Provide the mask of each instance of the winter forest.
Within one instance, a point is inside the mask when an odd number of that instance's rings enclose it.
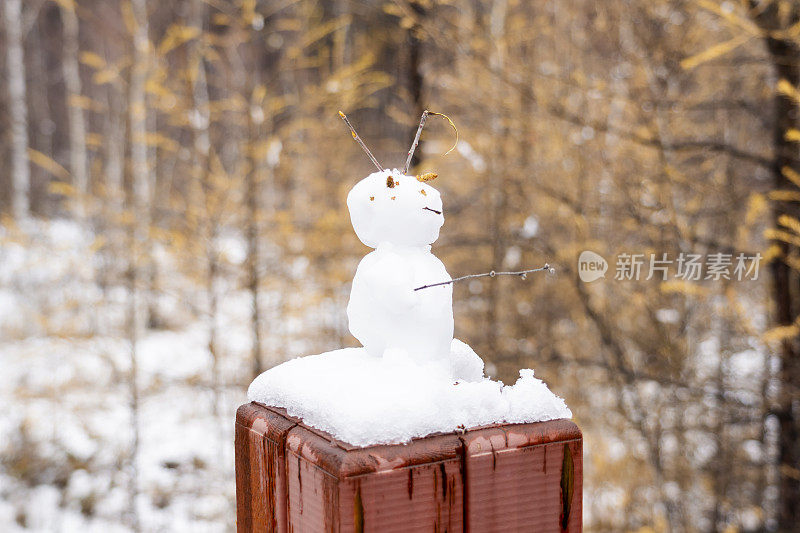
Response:
[[[800,518],[800,2],[793,0],[495,0],[159,0],[0,0],[0,531],[234,531],[233,421],[251,380],[262,371],[292,357],[355,345],[344,312],[355,267],[366,250],[353,233],[345,204],[348,189],[374,169],[336,113],[343,109],[381,163],[401,167],[424,108],[448,114],[459,129],[457,149],[447,121],[429,120],[412,164],[413,172],[435,172],[448,219],[433,250],[453,275],[554,265],[555,275],[474,280],[453,286],[456,333],[486,358],[489,375],[512,384],[520,367],[530,367],[566,400],[585,436],[584,524],[588,531],[795,531]],[[588,249],[609,262],[605,278],[587,282],[579,274],[579,255]],[[699,276],[675,275],[688,255],[707,258]],[[759,258],[745,279],[733,270],[741,253]],[[731,260],[730,271],[712,273],[710,258]],[[642,259],[641,273],[623,270],[633,256]]]

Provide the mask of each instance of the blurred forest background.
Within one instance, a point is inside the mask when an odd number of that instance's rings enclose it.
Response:
[[[350,279],[366,249],[352,232],[344,200],[350,187],[373,169],[336,114],[343,109],[382,164],[401,167],[423,108],[449,114],[461,132],[457,151],[442,157],[454,139],[446,121],[429,120],[412,171],[436,171],[448,218],[434,249],[453,275],[555,264],[557,276],[475,281],[455,287],[456,335],[473,346],[496,377],[512,383],[520,367],[530,367],[569,403],[585,436],[585,524],[590,531],[796,531],[800,520],[800,327],[800,153],[800,2],[787,0],[495,0],[324,0],[0,0],[0,414],[0,529],[56,531],[230,531],[234,529],[233,416],[255,374],[290,357],[352,345],[345,314]],[[614,256],[621,253],[761,253],[758,281],[614,281]],[[577,256],[588,248],[611,262],[608,278],[586,285],[577,278]]]

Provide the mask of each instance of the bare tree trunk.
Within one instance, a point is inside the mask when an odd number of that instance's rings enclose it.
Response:
[[[148,37],[147,0],[130,0],[135,23],[133,38],[133,59],[129,87],[130,166],[131,172],[131,186],[133,195],[134,233],[136,249],[136,262],[137,278],[149,283],[150,264],[151,260],[149,234],[152,216],[153,186],[151,176],[150,161],[146,139],[147,135],[147,107],[145,85],[150,67],[150,46]],[[149,295],[143,293],[138,299],[137,318],[143,326],[149,322],[147,316]],[[137,290],[143,288],[137,283]]]
[[[252,336],[252,374],[254,379],[263,371],[262,358],[262,342],[260,328],[261,319],[259,302],[260,290],[260,278],[258,270],[259,262],[259,229],[260,215],[259,202],[260,196],[259,175],[262,167],[260,159],[256,157],[256,143],[260,137],[263,120],[263,111],[261,102],[252,101],[255,89],[258,84],[257,78],[259,73],[254,71],[248,78],[252,81],[248,84],[250,89],[251,108],[247,114],[248,132],[248,153],[250,164],[246,177],[247,237],[248,250],[246,264],[247,268],[248,286],[251,298],[251,315],[250,319]]]
[[[130,0],[135,26],[133,33],[133,63],[130,76],[129,95],[131,198],[129,208],[132,212],[129,274],[129,335],[131,343],[131,367],[130,390],[133,431],[131,458],[130,514],[132,528],[139,529],[136,501],[138,494],[138,463],[139,431],[138,424],[139,402],[137,379],[137,338],[144,325],[143,307],[139,293],[143,263],[148,262],[151,191],[151,185],[146,142],[147,124],[147,111],[145,91],[145,83],[149,67],[149,48],[146,0]]]
[[[193,40],[189,48],[188,68],[191,73],[191,87],[192,113],[190,119],[196,165],[196,174],[200,177],[199,194],[193,194],[192,204],[196,207],[205,206],[200,211],[198,225],[203,228],[202,232],[206,241],[206,290],[208,317],[208,348],[212,361],[212,389],[214,414],[218,413],[219,405],[218,324],[218,299],[216,287],[219,264],[216,248],[217,234],[216,217],[207,209],[212,188],[210,166],[210,148],[208,94],[205,63],[199,41]],[[206,11],[205,2],[201,0],[191,0],[189,22],[191,26],[203,31]],[[192,191],[197,191],[199,187],[193,187]]]
[[[107,97],[108,113],[106,113],[105,142],[105,164],[104,169],[105,187],[112,212],[118,212],[123,208],[124,190],[125,129],[125,121],[123,115],[120,111],[123,107],[123,96],[117,86],[109,83],[106,93]]]
[[[260,291],[260,277],[258,272],[259,244],[259,225],[258,188],[255,171],[248,172],[247,189],[248,226],[247,230],[248,252],[247,262],[248,276],[248,287],[251,297],[251,315],[250,319],[252,336],[252,348],[251,352],[252,364],[252,375],[254,379],[264,370],[261,358],[262,346],[260,327],[261,322],[259,301]]]
[[[123,228],[115,217],[125,208],[124,171],[126,132],[126,124],[123,111],[125,107],[124,97],[118,84],[108,84],[104,90],[108,111],[103,118],[104,147],[102,172],[103,180],[103,201],[101,205],[102,213],[98,220],[98,232],[106,233],[110,236],[103,250],[102,266],[98,272],[98,281],[105,297],[110,282],[126,269],[127,255],[124,250],[127,245],[127,236]]]
[[[9,101],[9,113],[11,148],[11,171],[13,188],[12,195],[12,210],[15,218],[20,219],[28,217],[30,213],[30,169],[28,159],[28,117],[26,99],[26,73],[22,42],[22,15],[21,0],[4,0],[0,3],[3,7],[3,17],[5,25],[6,49],[7,82]]]
[[[129,266],[127,274],[128,294],[128,305],[126,323],[127,334],[129,343],[130,368],[129,381],[129,403],[132,431],[129,458],[129,501],[128,514],[131,528],[135,531],[139,531],[139,517],[136,503],[139,492],[139,475],[138,454],[140,443],[139,418],[138,363],[137,352],[140,326],[139,313],[140,304],[138,300],[136,255],[135,230],[132,226],[129,232]]]
[[[79,50],[79,21],[74,4],[62,2],[60,5],[63,28],[63,48],[62,63],[67,102],[67,111],[69,126],[70,171],[72,176],[73,184],[78,196],[77,210],[79,218],[86,217],[86,197],[89,187],[86,144],[86,129],[83,111],[76,100],[81,94],[81,83],[78,58]]]
[[[506,205],[506,174],[499,167],[505,163],[505,127],[503,123],[503,115],[492,117],[491,129],[495,145],[489,158],[489,169],[485,176],[491,204],[489,227],[492,258],[490,268],[500,268],[505,254],[504,234]],[[505,60],[505,46],[504,41],[508,4],[506,0],[499,0],[493,4],[489,14],[489,30],[493,44],[493,48],[489,59],[491,68],[498,71],[502,68]],[[499,304],[502,298],[502,287],[500,283],[489,283],[487,293],[487,308],[486,349],[500,356],[501,348],[499,344],[500,330]],[[496,109],[502,109],[501,101],[504,88],[499,83],[493,94],[492,101]]]
[[[129,88],[129,114],[131,137],[130,155],[131,159],[132,183],[136,208],[144,211],[136,213],[137,219],[145,222],[139,227],[146,227],[149,222],[149,207],[151,192],[150,174],[148,166],[148,152],[146,143],[147,125],[147,112],[145,86],[149,64],[149,49],[146,4],[146,0],[131,0],[136,26],[133,37],[134,59]]]
[[[783,339],[780,354],[780,370],[778,375],[780,387],[774,412],[778,419],[779,430],[778,445],[779,507],[779,530],[792,531],[800,521],[800,337]],[[798,248],[783,241],[774,242],[781,250],[780,256],[773,259],[771,265],[776,326],[791,326],[800,312],[800,274],[790,266],[787,259],[799,252]],[[798,110],[794,101],[784,95],[776,95],[774,136],[775,156],[773,172],[775,190],[794,190],[798,189],[783,174],[784,166],[800,172],[796,147],[786,140],[786,131],[797,126]],[[794,44],[770,39],[770,52],[776,59],[775,65],[780,77],[785,79],[796,87],[800,81],[800,71],[796,68],[800,58],[800,51]],[[787,214],[796,218],[800,215],[796,206],[786,202],[773,202],[773,216],[775,225],[781,215]],[[790,56],[793,60],[787,61]]]
[[[778,479],[778,530],[783,531],[794,531],[800,521],[800,336],[783,339],[778,356],[781,360],[778,375],[779,388],[773,412],[778,421],[777,475]],[[785,12],[776,2],[761,9],[760,3],[752,1],[751,6],[756,14],[755,21],[765,32],[764,44],[772,60],[773,69],[778,80],[785,80],[796,88],[800,82],[800,48],[794,41],[770,36],[778,30],[797,24],[800,19],[800,9],[795,5]],[[772,164],[773,186],[775,190],[799,190],[785,175],[784,168],[800,173],[800,166],[796,145],[785,136],[788,130],[797,128],[800,110],[792,98],[777,92],[774,97],[773,145],[774,153]],[[800,314],[800,272],[790,267],[790,258],[800,253],[799,247],[777,239],[773,244],[781,251],[771,262],[773,300],[775,304],[774,324],[778,326],[791,326]],[[776,226],[782,214],[800,218],[800,208],[797,203],[786,201],[773,201],[773,222]]]

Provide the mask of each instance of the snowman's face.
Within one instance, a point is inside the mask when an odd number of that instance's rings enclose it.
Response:
[[[348,195],[347,202],[353,227],[360,240],[369,247],[375,248],[383,242],[407,246],[424,246],[432,243],[438,238],[439,230],[444,222],[441,197],[438,191],[426,183],[418,181],[415,177],[402,175],[397,171],[385,170],[371,174],[355,185]]]

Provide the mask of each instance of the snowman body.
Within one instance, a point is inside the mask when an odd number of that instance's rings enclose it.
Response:
[[[453,338],[452,286],[448,284],[421,290],[413,290],[424,285],[451,280],[442,262],[432,254],[430,244],[436,240],[444,220],[440,195],[434,188],[412,176],[386,170],[374,173],[361,181],[350,191],[347,201],[354,229],[362,242],[375,249],[361,260],[356,271],[347,310],[350,331],[362,344],[370,355],[377,357],[402,354],[419,362],[448,361]]]

